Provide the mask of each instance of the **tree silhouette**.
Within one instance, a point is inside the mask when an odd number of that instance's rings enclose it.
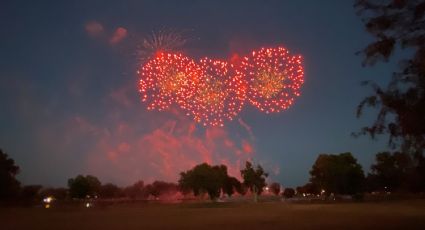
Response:
[[[239,193],[239,194],[243,194],[243,190],[241,182],[236,178],[234,177],[227,177],[224,182],[223,187],[223,192],[229,196],[229,197],[233,195],[235,191]]]
[[[317,195],[321,193],[320,189],[317,185],[310,182],[302,186],[297,187],[296,189],[297,193],[307,195]]]
[[[1,148],[0,151],[0,201],[8,200],[9,199],[14,198],[18,195],[20,187],[20,185],[19,181],[15,178],[16,176],[19,172],[19,167],[15,164],[14,160],[9,157]]]
[[[146,198],[144,192],[144,182],[141,180],[138,181],[132,185],[124,188],[123,191],[125,195],[126,196],[132,199],[135,199]]]
[[[367,187],[369,191],[402,191],[417,192],[424,191],[425,187],[424,178],[423,164],[409,154],[408,153],[396,152],[392,153],[388,152],[383,152],[376,154],[375,162],[371,167],[371,173],[368,174],[367,181]]]
[[[233,194],[233,186],[237,187],[238,185],[235,180],[228,176],[227,171],[227,167],[224,165],[211,166],[207,163],[203,163],[194,167],[194,168],[185,172],[180,173],[179,185],[182,190],[185,191],[189,190],[193,191],[194,195],[197,196],[205,192],[208,193],[211,200],[215,200],[219,197],[222,190],[229,195]]]
[[[88,197],[92,197],[98,195],[101,187],[101,183],[100,182],[96,177],[89,175],[85,176],[79,175],[75,178],[72,178],[68,180],[68,184],[70,195],[73,198],[77,198],[82,199]]]
[[[316,160],[310,172],[311,176],[310,180],[313,184],[321,189],[324,189],[327,194],[333,193],[338,194],[355,194],[361,191],[364,181],[364,174],[361,165],[357,163],[357,160],[353,157],[351,153],[347,152],[336,155],[330,154],[320,154]]]
[[[280,190],[280,184],[275,182],[271,184],[270,183],[269,189],[270,187],[271,192],[277,196],[278,194],[279,196]]]
[[[247,161],[244,169],[242,170],[241,171],[241,175],[244,181],[243,182],[244,185],[247,186],[254,195],[254,202],[257,202],[258,198],[258,194],[259,195],[262,193],[263,189],[266,185],[266,184],[265,180],[268,175],[259,164],[255,169],[251,162]]]
[[[292,188],[285,188],[283,194],[282,193],[283,197],[288,198],[292,198],[295,194],[295,190]]]
[[[145,188],[149,191],[146,191],[147,194],[151,195],[156,198],[161,197],[159,196],[167,194],[176,193],[178,190],[178,185],[174,183],[172,183],[161,181],[154,181],[151,185],[147,185]]]
[[[40,192],[42,188],[42,186],[40,185],[26,185],[21,188],[20,195],[20,199],[24,204],[29,205],[39,202],[41,199]]]
[[[113,198],[120,197],[122,194],[122,190],[116,185],[111,183],[107,183],[103,185],[102,184],[99,190],[99,196],[102,198]]]
[[[364,106],[379,108],[379,112],[375,121],[369,126],[365,127],[355,135],[368,134],[373,138],[377,135],[384,134],[389,135],[389,143],[392,148],[399,148],[404,152],[412,153],[418,156],[422,156],[425,145],[425,17],[425,1],[413,0],[396,0],[388,1],[366,0],[356,0],[355,7],[360,15],[362,15],[367,31],[377,39],[370,44],[360,53],[365,56],[364,65],[372,65],[379,61],[388,61],[396,50],[404,49],[409,51],[395,57],[400,58],[400,70],[394,73],[386,87],[382,87],[372,81],[364,82],[373,88],[373,94],[365,98],[358,106],[357,116],[361,116]],[[404,55],[408,58],[401,59]]]

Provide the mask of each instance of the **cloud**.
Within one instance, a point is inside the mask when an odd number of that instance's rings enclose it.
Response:
[[[133,101],[130,95],[133,90],[134,92],[134,86],[130,86],[126,85],[126,86],[119,87],[119,88],[110,92],[109,96],[114,102],[127,108],[131,108],[129,107],[135,106]]]
[[[89,36],[94,37],[101,35],[104,31],[103,25],[100,23],[96,21],[90,21],[85,24],[85,29]]]
[[[206,162],[210,164],[227,164],[229,173],[239,178],[239,171],[242,164],[251,157],[252,151],[251,149],[247,151],[247,146],[252,146],[248,143],[244,142],[244,147],[230,138],[228,132],[222,128],[209,128],[200,135],[194,135],[195,126],[192,122],[180,123],[174,120],[168,120],[161,126],[145,134],[138,136],[131,126],[126,124],[127,130],[123,132],[119,132],[118,127],[110,133],[113,135],[103,135],[99,137],[89,156],[87,167],[95,171],[95,175],[99,175],[106,178],[124,179],[126,183],[131,183],[140,179],[147,181],[158,180],[177,181],[180,172],[187,170],[200,163]]]
[[[168,112],[148,112],[140,105],[136,103],[137,95],[131,95],[132,85],[119,87],[108,93],[103,104],[107,108],[101,116],[95,116],[89,113],[70,114],[66,117],[56,118],[53,113],[48,123],[42,121],[35,129],[37,156],[33,167],[48,183],[64,183],[64,179],[81,174],[91,174],[97,176],[103,183],[110,182],[120,185],[128,185],[138,180],[149,182],[156,180],[161,180],[177,182],[180,172],[187,170],[198,164],[205,162],[212,164],[226,164],[230,175],[240,178],[240,170],[246,160],[251,160],[255,154],[254,145],[244,129],[230,131],[229,127],[200,127],[183,113],[173,108]],[[52,174],[44,173],[46,164],[57,173]],[[43,117],[37,120],[45,121]]]
[[[92,21],[87,22],[84,26],[86,33],[91,37],[95,38],[100,38],[101,41],[105,41],[105,40],[110,43],[108,44],[114,45],[119,43],[124,39],[127,37],[128,33],[127,29],[123,27],[118,27],[113,31],[112,35],[102,36],[101,35],[105,34],[105,28],[100,22],[96,21]]]
[[[109,41],[111,45],[112,44],[116,44],[120,42],[125,38],[126,38],[128,32],[126,31],[128,30],[122,27],[118,27],[115,31],[113,35],[112,36]]]

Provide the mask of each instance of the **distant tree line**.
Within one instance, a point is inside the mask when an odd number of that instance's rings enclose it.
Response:
[[[16,177],[20,169],[6,153],[0,150],[0,203],[15,201],[25,204],[39,203],[42,198],[50,196],[58,200],[111,199],[150,200],[156,200],[174,196],[179,193],[183,195],[190,194],[195,197],[206,195],[212,200],[216,200],[223,195],[230,197],[235,194],[244,195],[248,192],[253,196],[254,201],[258,201],[258,197],[266,188],[269,194],[290,198],[296,195],[315,195],[329,196],[333,194],[350,195],[360,195],[366,192],[389,193],[387,192],[416,193],[425,192],[425,159],[414,157],[406,153],[397,152],[395,153],[383,152],[376,154],[375,161],[369,173],[365,175],[361,166],[351,153],[329,154],[319,154],[310,171],[311,176],[308,183],[295,189],[289,188],[282,190],[279,183],[270,183],[267,187],[266,180],[268,175],[260,165],[255,165],[250,162],[246,162],[245,167],[240,171],[242,182],[235,177],[229,176],[225,165],[210,165],[206,163],[199,164],[187,171],[181,172],[178,183],[172,183],[161,181],[155,181],[149,184],[139,181],[127,187],[120,187],[111,183],[102,184],[99,179],[91,175],[79,175],[68,180],[67,188],[44,188],[39,185],[30,185],[22,186]]]

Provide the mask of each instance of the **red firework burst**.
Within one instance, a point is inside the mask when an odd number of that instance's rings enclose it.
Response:
[[[251,55],[242,60],[240,72],[245,76],[249,86],[247,92],[247,97],[250,103],[265,113],[279,112],[289,108],[293,103],[296,97],[300,95],[299,90],[304,81],[303,77],[302,56],[290,56],[289,51],[282,47],[278,47],[276,48],[263,48],[258,51],[253,51]]]
[[[147,110],[153,110],[155,109],[160,111],[169,108],[173,103],[177,103],[181,108],[187,108],[189,103],[188,98],[192,98],[196,88],[199,75],[199,69],[197,64],[192,60],[180,54],[167,53],[163,52],[159,52],[154,56],[137,72],[140,76],[139,90],[141,94],[142,101],[147,103]]]
[[[223,126],[225,120],[232,120],[241,110],[246,99],[253,105],[265,113],[279,112],[288,108],[292,105],[296,97],[300,95],[300,88],[304,81],[303,77],[302,56],[291,56],[284,47],[276,48],[263,48],[242,59],[232,58],[231,62],[212,60],[208,58],[201,59],[198,63],[181,54],[174,53],[158,52],[145,63],[138,72],[141,77],[139,87],[141,93],[142,101],[147,103],[148,110],[164,110],[175,104],[188,113],[185,114],[193,116],[194,120],[206,126]]]
[[[204,124],[202,125],[223,126],[225,120],[232,120],[241,110],[245,101],[246,91],[246,86],[241,75],[237,75],[235,71],[233,71],[233,66],[224,61],[219,61],[206,58],[200,60],[200,64],[199,65],[202,71],[195,92],[190,100],[193,102],[191,107],[189,108],[194,117],[194,120]]]

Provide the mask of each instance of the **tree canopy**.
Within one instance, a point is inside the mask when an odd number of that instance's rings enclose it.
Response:
[[[85,176],[81,175],[78,175],[77,177],[69,179],[68,182],[69,192],[71,197],[73,198],[77,198],[81,199],[90,196],[90,197],[98,195],[101,188],[101,182],[96,177],[89,175]]]
[[[317,185],[310,182],[302,186],[298,186],[296,189],[297,193],[307,195],[317,195],[321,192]]]
[[[260,164],[258,165],[254,168],[253,164],[251,162],[247,161],[244,169],[241,170],[241,175],[243,179],[243,184],[249,188],[250,190],[254,195],[254,199],[255,203],[257,200],[257,196],[261,194],[263,190],[266,185],[266,178],[268,175],[263,169]]]
[[[0,201],[3,200],[7,200],[17,196],[19,192],[20,186],[20,184],[16,177],[20,170],[18,166],[16,165],[14,160],[9,157],[7,153],[0,149]]]
[[[370,125],[363,128],[359,134],[368,134],[373,138],[377,135],[384,134],[389,136],[389,143],[391,147],[398,148],[402,151],[422,155],[425,145],[425,17],[425,1],[413,0],[389,0],[385,1],[375,0],[356,0],[355,7],[364,20],[366,30],[376,39],[361,52],[365,57],[364,65],[372,65],[380,61],[387,61],[391,58],[399,58],[400,69],[391,76],[388,86],[383,87],[371,81],[364,83],[373,87],[373,94],[365,98],[358,106],[357,116],[361,116],[364,106],[374,107],[379,109],[376,120]],[[392,55],[398,51],[403,52],[403,55]]]
[[[148,185],[147,193],[150,195],[151,195],[156,198],[160,197],[162,195],[178,192],[178,185],[174,183],[167,182],[161,181],[154,181],[150,186]]]
[[[235,191],[240,194],[245,194],[243,186],[239,180],[237,178],[228,176],[228,177],[225,178],[224,183],[222,188],[223,192],[229,196],[229,197],[233,195],[235,192]]]
[[[393,153],[387,152],[382,152],[377,154],[376,153],[375,162],[371,167],[371,173],[368,174],[367,180],[368,190],[371,191],[402,191],[419,192],[425,190],[425,179],[424,162],[418,162],[417,159],[406,153],[398,152]]]
[[[145,198],[144,187],[144,182],[141,180],[138,181],[132,185],[124,188],[123,191],[125,195],[126,196],[132,199],[138,199]]]
[[[271,184],[270,183],[269,189],[270,187],[271,192],[276,195],[279,195],[280,191],[280,184],[275,182]]]
[[[292,198],[295,194],[295,190],[292,188],[285,188],[283,194],[282,193],[283,197],[288,198]]]
[[[103,185],[102,184],[99,190],[99,196],[102,198],[114,198],[122,196],[122,190],[116,185],[111,183],[107,183]]]
[[[332,193],[339,194],[356,194],[362,190],[364,179],[364,174],[361,165],[357,163],[357,160],[353,157],[351,153],[347,152],[335,155],[333,154],[320,154],[316,160],[310,172],[311,176],[310,181],[319,188],[324,190],[328,194]]]
[[[233,188],[238,186],[241,183],[236,183],[237,179],[228,176],[227,171],[227,167],[224,165],[220,165],[212,166],[206,163],[196,165],[193,169],[187,171],[180,174],[179,185],[182,190],[192,190],[196,197],[202,193],[207,193],[212,201],[213,200],[217,199],[222,191],[230,195],[233,194]]]

